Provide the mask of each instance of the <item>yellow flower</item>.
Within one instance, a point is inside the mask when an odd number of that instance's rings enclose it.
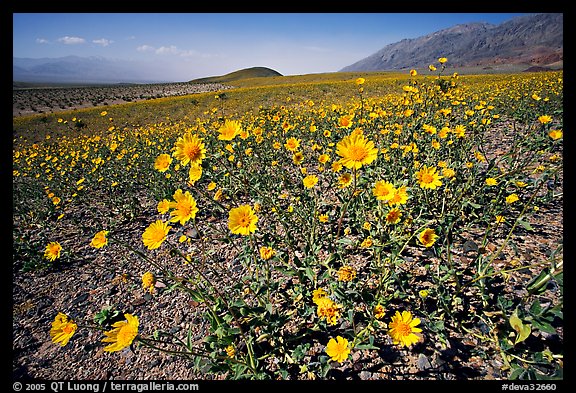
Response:
[[[398,208],[393,208],[387,213],[386,218],[386,222],[392,224],[397,224],[400,220],[402,213]]]
[[[356,83],[357,85],[361,85],[365,83],[365,78],[360,77],[356,79]]]
[[[392,199],[396,190],[393,184],[389,182],[383,181],[385,180],[380,180],[375,183],[373,190],[373,194],[377,200],[382,200],[386,202]]]
[[[343,266],[337,271],[338,276],[338,280],[341,281],[347,282],[351,281],[356,277],[357,273],[356,269],[355,269],[351,266],[345,265],[347,266]]]
[[[228,357],[230,358],[234,358],[236,353],[235,347],[232,345],[228,345],[225,350]]]
[[[428,67],[430,71],[436,71],[436,67],[433,65],[429,65],[429,67]]]
[[[372,162],[377,158],[378,148],[376,148],[373,142],[367,139],[360,133],[353,133],[345,137],[337,144],[337,153],[341,158],[341,164],[350,169],[359,169],[364,165],[370,164]]]
[[[108,235],[109,231],[105,230],[103,230],[96,233],[91,242],[90,245],[95,248],[101,248],[107,245],[108,240],[106,236]]]
[[[303,179],[303,183],[304,187],[309,188],[313,188],[318,182],[318,177],[314,175],[308,175]]]
[[[507,204],[511,204],[519,200],[519,196],[518,198],[517,194],[513,193],[506,197],[506,202]]]
[[[73,320],[63,313],[59,312],[56,316],[51,326],[50,335],[52,342],[65,346],[73,335],[77,329],[77,324]]]
[[[425,166],[415,174],[421,188],[428,189],[436,189],[437,187],[442,185],[442,182],[439,180],[444,177],[437,174],[436,171],[437,167],[429,167]]]
[[[50,242],[46,247],[45,249],[44,256],[47,260],[53,261],[60,257],[62,247],[59,242]]]
[[[157,207],[157,211],[161,214],[167,213],[169,211],[170,205],[170,201],[166,200],[168,199],[164,199],[158,203]]]
[[[325,223],[328,222],[329,218],[327,214],[320,214],[318,218],[321,223]]]
[[[490,186],[494,186],[497,185],[498,182],[497,181],[495,178],[487,178],[485,181],[486,185]]]
[[[343,188],[347,187],[351,184],[353,179],[351,174],[349,173],[345,173],[338,177],[338,184],[339,188]]]
[[[327,292],[323,289],[322,288],[318,288],[313,291],[313,301],[316,305],[320,298],[323,298],[327,296]]]
[[[450,179],[454,177],[455,175],[455,171],[451,168],[445,168],[442,170],[442,174],[444,178]]]
[[[209,191],[211,191],[215,189],[216,187],[216,183],[213,181],[212,181],[208,184],[207,189]]]
[[[189,170],[189,183],[193,184],[201,178],[202,174],[202,166],[200,165],[191,165],[190,169]]]
[[[156,279],[153,273],[149,272],[144,273],[141,278],[142,280],[142,284],[143,288],[148,290],[151,293],[153,293],[155,289],[155,285]]]
[[[292,159],[294,164],[296,165],[300,165],[304,159],[304,156],[302,152],[296,152],[295,154],[294,152]],[[305,169],[304,167],[303,169]]]
[[[172,162],[172,157],[168,154],[160,154],[156,159],[154,164],[154,168],[160,172],[165,172],[169,167]]]
[[[275,250],[270,247],[265,246],[261,246],[259,250],[260,255],[263,260],[268,260],[272,258],[275,254]]]
[[[432,246],[435,242],[438,237],[433,229],[428,228],[424,230],[419,234],[419,239],[424,246],[428,248]]]
[[[336,161],[331,164],[331,168],[333,172],[339,172],[343,168],[342,164],[338,161]]]
[[[257,229],[256,225],[258,218],[254,213],[251,206],[247,205],[243,205],[236,208],[231,209],[229,213],[228,227],[233,234],[250,235],[248,234],[254,233]]]
[[[438,59],[438,62],[441,64],[443,64],[447,62],[447,58],[446,57],[442,57]]]
[[[361,244],[361,247],[364,248],[368,248],[372,246],[373,245],[373,241],[371,237],[372,236],[369,236],[363,240]]]
[[[170,202],[170,208],[174,209],[170,214],[171,217],[170,222],[180,222],[181,225],[184,225],[189,219],[194,219],[196,214],[199,210],[197,207],[195,199],[192,196],[188,190],[184,194],[181,189],[178,189],[173,196],[174,200],[173,202]]]
[[[414,77],[415,76],[418,74],[416,70],[415,69],[411,69],[410,72],[410,76]]]
[[[562,138],[563,134],[562,130],[549,130],[551,131],[547,134],[554,140],[557,140],[561,138]]]
[[[538,117],[538,121],[542,124],[546,124],[551,122],[552,121],[552,117],[547,115],[543,115]]]
[[[385,309],[384,308],[381,304],[377,304],[374,308],[373,310],[374,316],[376,319],[380,319],[384,317],[385,313]]]
[[[390,330],[389,333],[393,340],[393,344],[399,344],[405,346],[413,345],[419,341],[419,337],[414,333],[420,333],[422,329],[415,327],[420,324],[420,318],[413,318],[410,311],[403,311],[401,315],[397,310],[389,325]]]
[[[343,115],[345,116],[341,116],[338,121],[338,126],[341,128],[349,128],[351,127],[353,123],[352,120],[352,116],[348,115]]]
[[[318,161],[322,164],[326,164],[330,159],[330,156],[327,154],[322,154],[318,157]]]
[[[123,315],[127,320],[117,322],[112,325],[113,329],[104,333],[106,337],[101,341],[104,342],[111,343],[104,348],[104,351],[111,352],[119,351],[129,346],[136,337],[138,333],[139,322],[138,317],[127,313]]]
[[[388,202],[389,206],[392,206],[406,203],[408,198],[407,190],[407,186],[402,186],[396,189],[395,189],[392,197]]]
[[[348,357],[350,353],[350,349],[348,340],[340,336],[337,336],[336,340],[333,338],[330,339],[326,347],[326,353],[330,356],[332,360],[340,363],[345,361]]]
[[[500,215],[496,215],[495,219],[496,223],[502,223],[506,221],[504,216]]]
[[[321,319],[326,319],[326,322],[330,325],[336,325],[337,321],[341,314],[340,310],[341,306],[333,301],[327,297],[321,297],[316,300],[318,317]]]
[[[239,134],[243,131],[239,122],[234,120],[226,120],[223,126],[220,127],[218,131],[219,133],[218,140],[232,140]]]
[[[150,250],[158,248],[162,244],[166,237],[171,227],[169,226],[161,220],[158,220],[153,223],[149,225],[142,235],[142,239],[145,246]]]
[[[173,156],[180,161],[182,165],[186,165],[190,163],[197,165],[201,164],[202,160],[206,157],[206,151],[205,146],[201,139],[194,135],[189,134],[191,133],[186,133],[184,136],[179,138],[175,144],[175,149]]]
[[[299,139],[292,137],[288,139],[284,145],[288,151],[296,151],[300,145],[300,139]]]

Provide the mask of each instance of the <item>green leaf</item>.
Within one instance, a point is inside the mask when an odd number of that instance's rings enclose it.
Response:
[[[557,333],[556,329],[547,322],[542,320],[538,318],[536,318],[532,320],[532,325],[539,330],[550,334],[555,334]]]
[[[518,220],[518,222],[522,227],[528,231],[532,231],[534,230],[528,222],[522,220]]]
[[[515,343],[515,345],[525,340],[531,333],[531,328],[529,324],[524,324],[518,316],[516,309],[511,316],[509,322],[512,327],[517,333]]]

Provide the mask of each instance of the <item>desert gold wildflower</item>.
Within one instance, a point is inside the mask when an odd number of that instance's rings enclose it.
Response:
[[[200,164],[206,156],[206,152],[205,145],[199,137],[190,133],[186,133],[184,136],[179,138],[175,144],[175,149],[173,156],[180,161],[181,165],[185,166],[189,163],[196,165]]]
[[[356,79],[356,83],[357,85],[361,85],[365,83],[365,78],[360,77]]]
[[[330,325],[336,325],[337,321],[341,314],[340,310],[342,306],[336,303],[327,297],[321,297],[316,300],[317,308],[317,314],[320,319],[326,319],[326,322]]]
[[[163,214],[168,212],[170,208],[170,201],[166,199],[164,199],[157,204],[157,209],[158,213]]]
[[[332,337],[329,341],[326,347],[326,351],[327,355],[331,357],[332,360],[340,363],[345,361],[348,357],[350,353],[350,349],[348,340],[340,336],[336,336],[336,340]]]
[[[356,268],[355,270],[352,266],[346,265],[340,268],[337,273],[338,275],[338,280],[340,281],[347,282],[351,281],[356,277],[357,273]]]
[[[427,248],[432,246],[435,242],[438,237],[438,236],[433,229],[428,228],[424,230],[419,234],[419,239],[422,244]]]
[[[506,202],[507,204],[511,204],[519,200],[519,198],[517,194],[513,193],[506,197]]]
[[[169,168],[169,167],[172,162],[172,157],[168,154],[160,154],[156,159],[154,163],[154,168],[160,172],[166,172]]]
[[[388,202],[389,206],[393,206],[397,205],[406,204],[408,199],[407,187],[406,186],[402,186],[395,189],[391,199]]]
[[[294,138],[295,137],[291,137],[287,139],[285,144],[283,145],[285,146],[287,150],[294,152],[300,147],[300,139]]]
[[[218,137],[219,140],[224,140],[228,141],[234,139],[236,135],[241,134],[242,130],[241,124],[237,121],[233,120],[226,120],[223,126],[218,129],[219,134]]]
[[[371,236],[369,236],[363,240],[360,246],[363,248],[368,248],[372,246],[373,244],[373,240]]]
[[[562,138],[563,134],[562,130],[550,130],[548,134],[553,140],[557,140],[561,138]]]
[[[192,196],[188,190],[184,194],[181,189],[178,189],[173,196],[174,201],[170,202],[170,208],[174,210],[170,214],[171,217],[170,222],[180,222],[181,225],[184,225],[189,219],[194,219],[198,210],[195,199]]]
[[[402,213],[398,208],[393,208],[387,213],[386,218],[386,222],[390,224],[397,224],[400,220]]]
[[[415,327],[420,324],[420,318],[413,318],[413,317],[410,311],[403,311],[401,315],[399,311],[396,312],[389,324],[389,333],[393,340],[393,344],[399,344],[405,346],[411,346],[419,341],[419,337],[414,333],[420,333],[422,329]]]
[[[236,354],[236,351],[234,346],[232,345],[228,345],[225,350],[228,357],[230,358],[234,358]]]
[[[321,223],[325,223],[328,222],[329,218],[330,217],[326,214],[320,214],[318,218]]]
[[[317,302],[320,298],[327,297],[327,293],[324,289],[320,288],[313,290],[313,301],[316,305],[317,303]]]
[[[148,226],[142,235],[142,239],[145,246],[150,250],[158,248],[164,241],[171,227],[169,226],[161,220],[158,220]]]
[[[385,315],[385,311],[384,307],[380,304],[375,305],[373,311],[374,316],[376,319],[380,319],[384,317]]]
[[[98,249],[103,247],[107,245],[108,241],[107,236],[109,232],[110,231],[104,230],[97,232],[94,236],[90,244],[93,247]]]
[[[50,242],[46,247],[44,253],[44,257],[49,260],[52,261],[57,260],[55,259],[60,258],[62,247],[59,242]]]
[[[155,278],[154,274],[148,271],[149,272],[144,273],[141,278],[142,280],[142,287],[147,290],[151,293],[153,293],[155,289],[156,278]]]
[[[442,57],[438,59],[438,61],[441,65],[442,64],[446,63],[448,59],[446,57]]]
[[[542,124],[546,124],[552,122],[552,117],[547,115],[543,115],[538,117],[538,121]]]
[[[243,205],[236,208],[231,209],[229,213],[228,227],[233,234],[248,235],[255,232],[257,228],[256,224],[258,220],[258,218],[254,213],[251,206],[247,205]]]
[[[52,324],[50,332],[51,341],[62,346],[65,346],[76,331],[78,327],[74,320],[67,316],[66,314],[59,312],[56,316]]]
[[[263,246],[259,248],[260,257],[264,260],[268,260],[272,258],[275,254],[275,252],[273,248],[267,246]]]
[[[131,345],[138,334],[139,321],[137,316],[126,313],[124,316],[126,320],[117,322],[112,325],[113,329],[104,333],[106,337],[101,342],[111,343],[104,348],[104,351],[111,352],[119,351]]]
[[[487,178],[485,181],[486,185],[490,186],[494,186],[498,184],[497,180],[494,178]]]
[[[189,183],[193,185],[201,178],[202,174],[202,166],[200,165],[191,165],[189,171]]]
[[[372,162],[377,158],[378,148],[376,148],[373,142],[365,138],[363,134],[359,133],[353,133],[345,137],[337,144],[337,153],[341,158],[340,160],[342,164],[349,169],[359,169],[364,165],[370,164]]]
[[[383,181],[385,180],[381,180],[376,182],[374,187],[372,191],[377,200],[382,200],[388,202],[394,196],[395,188],[393,184],[389,182]]]
[[[313,188],[318,182],[318,177],[314,175],[308,175],[303,179],[303,183],[304,187],[309,188]]]
[[[442,182],[439,180],[444,177],[441,176],[436,172],[437,168],[435,167],[429,167],[425,166],[415,174],[421,188],[427,189],[431,189],[433,190],[442,185]]]
[[[353,179],[351,174],[349,173],[345,173],[341,175],[340,175],[338,179],[338,187],[341,188],[345,188],[349,186],[352,182]]]

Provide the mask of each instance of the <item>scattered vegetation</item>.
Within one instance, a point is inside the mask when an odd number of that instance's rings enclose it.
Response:
[[[443,351],[464,341],[479,360],[499,359],[501,379],[562,379],[563,359],[563,285],[562,242],[557,243],[544,258],[528,259],[518,252],[518,235],[532,236],[540,211],[561,204],[563,157],[563,72],[465,76],[444,75],[446,59],[440,58],[434,75],[400,74],[305,76],[300,79],[258,78],[258,82],[222,92],[172,98],[87,110],[14,120],[13,169],[13,257],[15,274],[51,269],[106,250],[131,255],[146,262],[148,269],[140,272],[117,270],[116,275],[133,281],[152,298],[182,290],[198,308],[205,323],[188,326],[188,331],[174,331],[163,321],[146,321],[155,326],[142,326],[142,315],[103,304],[98,315],[84,315],[83,309],[57,310],[50,332],[53,341],[61,345],[82,345],[75,333],[81,329],[104,329],[101,344],[108,353],[131,347],[137,351],[155,350],[190,359],[200,371],[233,379],[332,379],[346,377],[359,364],[372,364],[371,370],[393,370],[397,363],[385,360],[384,353],[407,354],[424,347],[429,353]],[[73,239],[58,231],[69,219],[79,232]],[[134,221],[143,223],[130,242],[121,236]],[[112,261],[105,269],[116,269]]]

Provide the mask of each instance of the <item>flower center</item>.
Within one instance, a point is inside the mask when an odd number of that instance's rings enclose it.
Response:
[[[427,173],[423,173],[421,177],[421,181],[426,184],[429,184],[433,182],[434,180],[433,176],[431,174]]]
[[[404,336],[408,336],[412,333],[411,328],[409,324],[401,322],[399,322],[396,327],[396,331],[397,331],[399,335]]]
[[[358,161],[359,162],[365,159],[367,155],[367,153],[366,149],[360,146],[351,146],[348,151],[350,159],[354,161]]]
[[[200,156],[200,149],[198,145],[190,144],[188,144],[185,149],[185,154],[189,159],[193,160]]]

